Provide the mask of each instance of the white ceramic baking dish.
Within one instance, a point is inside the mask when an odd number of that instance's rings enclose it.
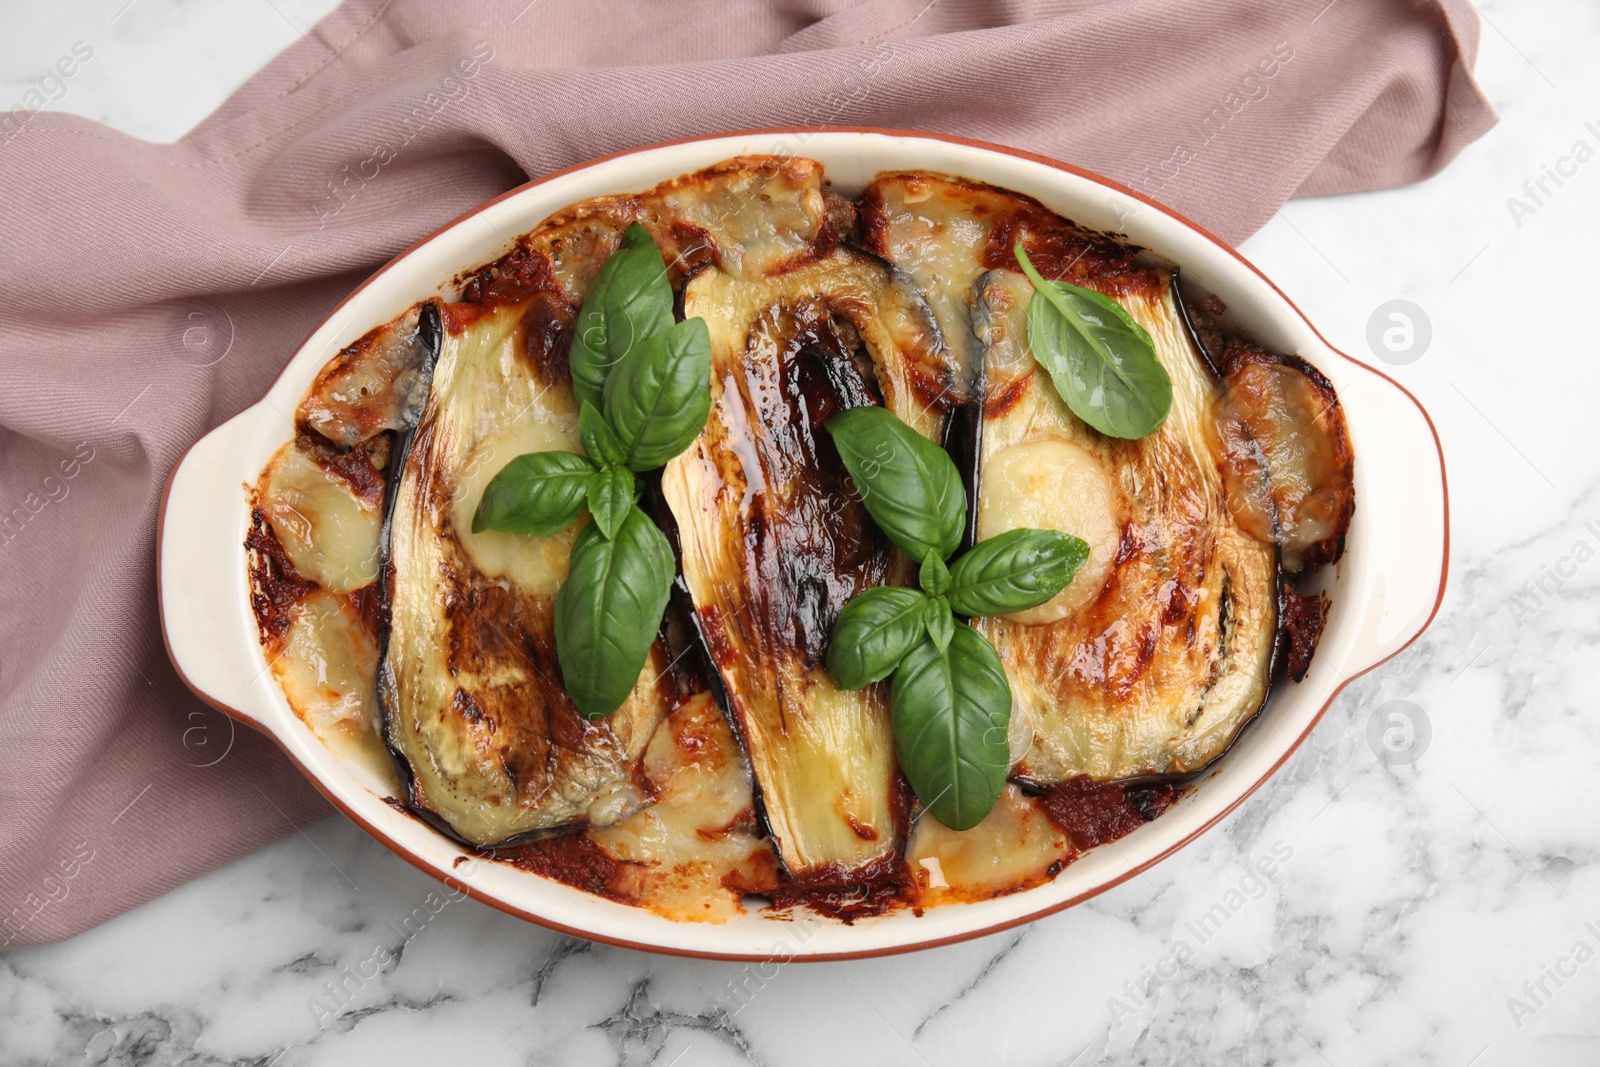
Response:
[[[337,807],[403,858],[500,909],[577,936],[651,950],[702,957],[827,959],[888,954],[986,934],[1050,914],[1112,887],[1191,841],[1235,807],[1282,764],[1349,680],[1395,654],[1427,627],[1443,594],[1448,554],[1447,494],[1442,455],[1430,419],[1411,395],[1383,374],[1333,349],[1280,290],[1219,239],[1130,189],[1058,162],[1006,148],[919,133],[853,129],[762,131],[701,138],[628,152],[533,181],[469,213],[397,257],[348,297],[304,343],[264,398],[196,442],[172,471],[161,510],[159,589],[165,638],[172,660],[190,687],[206,702],[271,736]],[[341,348],[422,298],[448,291],[449,279],[502,255],[514,239],[560,208],[587,197],[638,190],[741,153],[799,154],[817,159],[838,191],[851,194],[882,170],[919,168],[955,174],[1020,191],[1090,228],[1117,231],[1183,268],[1185,283],[1216,294],[1229,306],[1228,321],[1275,350],[1301,354],[1333,380],[1345,408],[1356,455],[1356,510],[1343,562],[1326,577],[1333,608],[1308,677],[1299,684],[1282,683],[1236,745],[1164,815],[1115,843],[1085,855],[1046,885],[993,900],[840,923],[811,916],[780,918],[754,911],[728,924],[675,922],[494,862],[462,863],[464,849],[384,801],[385,788],[370,772],[331,753],[296,716],[267,669],[248,597],[244,546],[249,517],[244,488],[293,432],[289,418],[320,368]]]

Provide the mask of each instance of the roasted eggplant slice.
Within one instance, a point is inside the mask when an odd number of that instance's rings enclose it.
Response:
[[[471,529],[471,516],[489,479],[522,452],[577,448],[576,409],[566,365],[573,317],[592,278],[633,220],[646,224],[666,254],[673,278],[713,264],[728,277],[756,276],[833,247],[835,209],[821,188],[821,168],[811,161],[753,157],[731,160],[643,193],[585,201],[555,215],[505,256],[466,279],[463,303],[441,307],[444,337],[423,413],[400,464],[386,536],[388,626],[379,687],[388,742],[410,774],[410,804],[477,845],[576,824],[607,825],[648,801],[635,782],[640,756],[675,693],[659,643],[621,709],[594,723],[577,714],[563,688],[554,646],[553,597],[563,579],[576,527],[544,539]],[[376,330],[368,349],[380,352],[385,335]]]
[[[575,711],[561,684],[553,637],[553,599],[564,573],[574,529],[544,539],[471,530],[471,517],[486,483],[509,459],[528,451],[577,447],[573,394],[545,380],[528,358],[523,326],[525,306],[513,303],[472,316],[450,308],[424,412],[399,463],[385,533],[387,627],[378,683],[386,739],[406,773],[410,805],[471,843],[491,846],[516,836],[578,823],[609,824],[637,809],[645,800],[633,781],[634,769],[671,696],[660,677],[666,662],[657,650],[626,703],[610,718],[592,723]]]
[[[1216,757],[1260,707],[1267,693],[1278,626],[1279,575],[1276,546],[1254,538],[1232,518],[1212,445],[1212,406],[1218,384],[1184,329],[1167,272],[1138,263],[1134,250],[1071,225],[1025,197],[937,175],[883,175],[867,192],[863,228],[880,254],[946,292],[934,306],[965,307],[984,362],[971,376],[983,382],[978,538],[1019,526],[1040,526],[1077,534],[1091,544],[1090,561],[1058,598],[1026,613],[978,622],[1006,662],[1018,715],[1014,778],[1037,786],[1086,775],[1103,780],[1193,771]],[[1137,442],[1107,438],[1083,424],[1069,410],[1027,349],[1026,312],[1031,287],[1014,269],[1011,249],[1019,239],[1042,274],[1097,289],[1118,300],[1149,333],[1173,383],[1173,407],[1163,429]]]
[[[1179,286],[1178,307],[1190,340],[1222,382],[1213,421],[1214,443],[1228,488],[1228,504],[1241,524],[1255,536],[1283,546],[1285,569],[1296,574],[1339,561],[1355,507],[1354,458],[1342,407],[1331,381],[1300,357],[1270,352],[1247,340],[1224,333],[1217,320],[1227,309],[1215,295],[1190,300]]]
[[[1162,430],[1136,442],[1106,438],[1076,420],[1039,368],[1003,357],[1007,344],[1025,340],[1026,281],[1008,272],[994,272],[980,292],[982,332],[996,356],[984,366],[989,382],[982,441],[985,478],[979,525],[980,539],[1026,523],[1085,533],[1093,562],[1058,598],[1022,618],[984,619],[980,626],[1002,652],[1019,709],[1033,729],[1032,743],[1014,770],[1019,779],[1049,784],[1085,774],[1102,779],[1193,771],[1216,757],[1261,706],[1268,690],[1277,623],[1277,553],[1272,545],[1253,538],[1234,522],[1207,436],[1215,382],[1186,339],[1168,287],[1122,298],[1123,305],[1149,332],[1173,383],[1173,407]]]
[[[519,243],[525,256],[547,266],[555,283],[573,303],[581,303],[590,279],[619,243],[625,227],[636,220],[647,228],[667,259],[669,275],[676,286],[685,276],[710,263],[733,276],[757,278],[828,251],[837,241],[837,199],[824,191],[821,165],[799,157],[748,156],[731,159],[710,168],[672,180],[646,192],[587,200],[557,213]],[[466,289],[468,300],[520,289],[528,272],[515,253],[479,272]]]
[[[321,370],[297,412],[300,430],[317,434],[338,446],[349,447],[387,431],[407,430],[415,426],[426,398],[432,350],[422,333],[421,316],[425,304],[418,304],[397,318],[373,330],[349,346]]]
[[[684,315],[704,317],[713,339],[712,413],[699,440],[663,470],[662,491],[678,527],[683,573],[701,631],[724,686],[733,723],[749,757],[767,825],[789,876],[806,885],[843,884],[895,865],[907,822],[883,686],[848,692],[835,688],[823,663],[828,637],[839,608],[864,587],[907,580],[911,569],[868,518],[822,425],[836,411],[879,402],[937,441],[952,397],[950,371],[930,312],[907,280],[876,258],[842,246],[789,270],[756,280],[709,268],[691,279],[683,294]]]
[[[1216,361],[1224,376],[1212,423],[1230,508],[1237,521],[1256,538],[1282,545],[1285,567],[1291,571],[1314,570],[1343,556],[1344,538],[1354,511],[1353,458],[1341,406],[1329,381],[1303,360],[1271,353],[1248,343],[1230,341],[1221,347]]]

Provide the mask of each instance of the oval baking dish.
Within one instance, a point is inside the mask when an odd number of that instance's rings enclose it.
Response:
[[[904,951],[986,934],[1060,910],[1117,884],[1190,841],[1234,808],[1281,765],[1348,681],[1401,650],[1430,622],[1443,592],[1448,554],[1447,494],[1442,455],[1429,417],[1411,395],[1387,377],[1330,347],[1283,293],[1235,252],[1200,228],[1131,190],[1063,164],[1014,150],[920,133],[838,129],[764,131],[709,137],[641,149],[588,164],[527,184],[463,216],[393,260],[347,298],[299,349],[265,398],[198,441],[171,472],[161,512],[158,559],[162,621],[169,654],[186,683],[206,702],[269,734],[334,804],[400,856],[495,907],[570,934],[643,949],[704,957],[838,959]],[[473,853],[384,800],[390,790],[369,771],[324,746],[295,714],[267,669],[249,599],[244,543],[251,519],[244,486],[294,431],[280,412],[293,410],[323,365],[350,342],[428,296],[453,297],[450,280],[496,258],[553,212],[584,198],[641,189],[736,155],[797,153],[821,162],[836,190],[852,194],[884,170],[935,170],[1014,190],[1089,228],[1120,232],[1161,259],[1182,265],[1184,281],[1227,305],[1226,323],[1276,351],[1297,353],[1322,370],[1337,390],[1355,452],[1357,508],[1342,561],[1319,576],[1332,604],[1317,654],[1304,682],[1276,687],[1255,724],[1165,813],[1108,848],[1093,849],[1044,885],[998,898],[834,923],[807,912],[752,911],[726,924],[678,922],[499,863],[475,862]]]

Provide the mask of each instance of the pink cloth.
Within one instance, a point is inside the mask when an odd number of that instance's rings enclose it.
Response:
[[[154,586],[155,524],[163,480],[187,445],[258,398],[312,327],[360,280],[420,236],[527,177],[661,139],[743,128],[827,124],[922,128],[996,141],[1070,161],[1139,187],[1233,241],[1252,233],[1289,197],[1408,183],[1432,174],[1495,121],[1470,74],[1478,27],[1466,0],[1281,0],[1105,0],[1065,4],[1016,0],[610,0],[500,0],[466,15],[454,5],[424,0],[349,0],[175,145],[150,145],[73,115],[18,112],[0,116],[0,198],[5,220],[0,438],[0,945],[45,942],[71,935],[328,814],[331,809],[267,740],[205,708],[178,681],[162,649]]]

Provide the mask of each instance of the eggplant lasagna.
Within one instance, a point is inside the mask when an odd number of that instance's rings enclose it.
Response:
[[[1114,236],[1086,230],[1025,196],[940,173],[884,172],[853,201],[829,191],[819,164],[800,158],[740,157],[642,192],[574,203],[460,282],[456,300],[425,299],[344,349],[322,369],[296,413],[296,432],[250,486],[249,579],[262,648],[290,705],[319,739],[386,776],[397,803],[472,850],[594,893],[680,919],[723,921],[752,906],[805,907],[843,919],[1011,893],[1047,881],[1078,856],[1156,817],[1239,736],[1278,682],[1305,676],[1327,608],[1308,576],[1339,559],[1354,506],[1352,452],[1334,388],[1314,367],[1227,332],[1218,301],[1184,294],[1176,271]],[[544,538],[472,528],[488,480],[522,453],[581,449],[568,353],[587,287],[632,222],[644,225],[662,251],[680,318],[704,318],[712,338],[711,411],[695,444],[642,481],[641,504],[671,540],[679,568],[657,642],[622,707],[603,720],[580,716],[564,691],[552,616],[578,526]],[[959,833],[924,815],[897,763],[885,682],[846,692],[832,683],[823,658],[836,614],[862,588],[911,582],[916,567],[869,520],[822,423],[836,411],[879,404],[952,454],[965,477],[973,535],[981,540],[1021,526],[1066,531],[1089,544],[1088,563],[1046,604],[973,623],[999,653],[1013,696],[1008,784],[987,820]],[[1019,243],[1041,275],[1107,295],[1147,332],[1173,386],[1170,413],[1159,430],[1135,441],[1105,437],[1072,414],[1029,350],[1026,310],[1031,290],[1012,253]]]

